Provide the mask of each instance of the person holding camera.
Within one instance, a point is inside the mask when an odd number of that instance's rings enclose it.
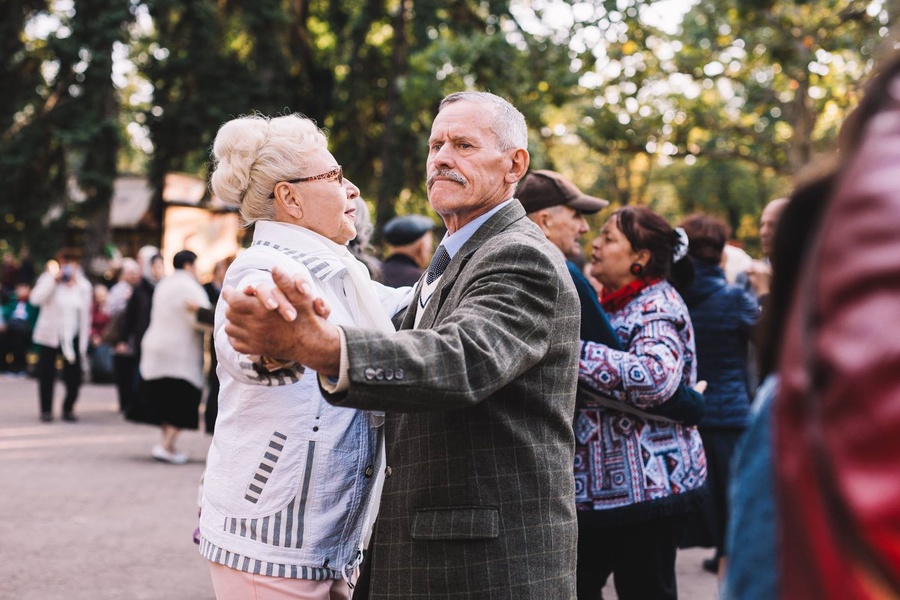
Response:
[[[38,279],[30,297],[31,303],[40,308],[33,335],[33,342],[38,345],[37,377],[39,382],[40,418],[43,423],[53,421],[52,404],[57,361],[61,354],[63,359],[62,375],[66,390],[62,417],[64,421],[76,422],[73,410],[82,380],[90,335],[92,292],[92,286],[83,273],[80,264],[81,255],[77,249],[62,249],[57,253],[56,260],[48,262],[47,269]]]

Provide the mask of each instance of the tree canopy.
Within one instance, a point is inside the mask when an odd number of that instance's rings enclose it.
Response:
[[[88,251],[98,253],[108,238],[109,204],[115,175],[135,171],[146,174],[157,191],[153,214],[160,219],[162,182],[170,170],[207,176],[210,146],[219,126],[231,117],[256,112],[271,115],[300,111],[328,130],[332,151],[372,205],[378,224],[399,212],[428,212],[423,181],[428,130],[439,100],[447,93],[463,89],[489,90],[510,99],[526,116],[531,129],[532,165],[562,171],[587,191],[618,204],[646,203],[674,219],[699,209],[726,217],[741,238],[752,239],[761,206],[790,185],[790,178],[832,143],[896,11],[896,4],[875,0],[775,1],[767,0],[715,0],[652,2],[641,0],[542,1],[324,0],[9,0],[0,7],[0,85],[0,176],[2,244],[14,248],[28,241],[37,255],[48,255],[72,225],[87,230]]]

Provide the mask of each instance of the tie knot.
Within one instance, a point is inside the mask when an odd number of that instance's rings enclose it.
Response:
[[[426,278],[426,282],[430,284],[442,275],[451,260],[449,253],[443,245],[440,245],[437,249],[429,265]]]

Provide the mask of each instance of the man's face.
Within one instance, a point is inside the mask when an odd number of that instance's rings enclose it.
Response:
[[[568,206],[560,205],[539,211],[537,222],[549,240],[560,249],[568,259],[582,255],[582,236],[589,231],[589,226],[584,216],[578,211]]]
[[[771,202],[766,206],[762,214],[760,222],[760,242],[762,251],[765,256],[770,256],[773,249],[773,243],[777,225],[786,203],[782,198]]]
[[[499,149],[496,136],[491,128],[492,108],[487,104],[463,100],[449,104],[435,117],[429,142],[429,153],[427,163],[427,181],[428,197],[432,206],[444,219],[449,229],[453,231],[512,196],[512,186],[519,177],[511,172],[513,150],[503,152]]]

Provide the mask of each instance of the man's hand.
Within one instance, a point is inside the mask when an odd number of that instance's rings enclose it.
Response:
[[[235,350],[242,353],[298,362],[324,375],[338,375],[340,360],[340,335],[337,327],[326,320],[329,310],[322,299],[313,297],[309,283],[300,276],[292,277],[275,267],[272,272],[274,287],[257,286],[240,291],[227,287],[223,289],[223,297],[227,303],[225,332]]]
[[[762,261],[757,260],[753,262],[747,271],[748,279],[758,298],[769,294],[772,277],[772,269],[770,265]]]

